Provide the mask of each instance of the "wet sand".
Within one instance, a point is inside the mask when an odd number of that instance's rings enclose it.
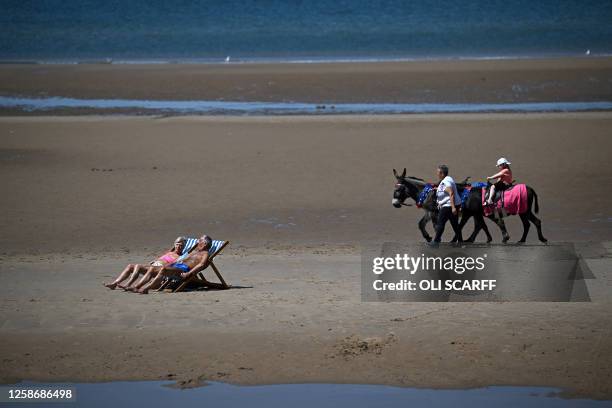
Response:
[[[391,169],[407,167],[408,174],[433,181],[436,165],[446,162],[457,181],[469,176],[476,182],[495,172],[495,162],[501,155],[511,158],[515,180],[531,185],[538,193],[545,235],[552,241],[582,241],[611,239],[610,194],[603,186],[612,185],[612,175],[608,162],[612,148],[610,112],[576,114],[537,114],[304,117],[193,117],[171,118],[97,117],[0,118],[0,179],[6,193],[0,205],[0,244],[3,253],[98,252],[123,250],[142,251],[164,247],[178,234],[195,235],[204,232],[249,247],[305,245],[357,245],[362,241],[420,239],[416,224],[422,213],[414,207],[394,208],[391,203],[395,180]],[[519,240],[520,220],[513,218],[507,222],[513,239]],[[499,229],[490,225],[495,240],[500,240]]]
[[[56,96],[77,98],[102,99],[196,100],[331,103],[480,103],[610,101],[612,97],[612,57],[594,58],[521,59],[499,60],[457,60],[304,64],[130,64],[28,65],[8,64],[0,65],[0,96],[43,97]]]
[[[145,296],[104,289],[101,284],[128,262],[143,258],[145,254],[64,256],[2,261],[2,272],[0,335],[2,339],[0,381],[7,382],[23,379],[46,381],[97,381],[170,379],[182,387],[198,386],[207,380],[244,384],[317,383],[361,383],[433,388],[468,388],[492,385],[549,386],[564,388],[568,395],[611,399],[612,355],[610,303],[612,299],[612,246],[608,243],[608,258],[586,260],[596,278],[588,282],[592,303],[360,303],[360,255],[335,251],[249,251],[223,255],[217,262],[228,281],[240,288],[223,291],[177,293],[154,293]]]
[[[173,378],[186,387],[208,379],[242,383],[323,382],[369,383],[427,387],[472,387],[488,385],[542,385],[560,387],[588,397],[612,398],[611,294],[610,255],[586,260],[596,278],[588,282],[592,303],[360,303],[360,243],[420,241],[416,223],[421,214],[416,208],[395,209],[390,205],[394,182],[391,169],[407,167],[410,174],[431,180],[437,163],[446,162],[457,179],[470,175],[475,181],[492,172],[498,155],[512,159],[515,178],[537,189],[545,234],[552,241],[612,241],[609,156],[612,149],[610,112],[578,114],[538,114],[303,117],[178,117],[42,117],[0,118],[0,178],[4,191],[0,207],[0,277],[4,283],[0,289],[0,379],[5,382],[21,379],[88,381]],[[245,288],[220,291],[140,295],[107,290],[101,285],[129,262],[144,262],[163,249],[179,234],[196,235],[203,233],[233,242],[218,263],[228,282]],[[520,221],[514,218],[507,221],[514,240],[519,239]],[[501,238],[497,229],[489,223],[496,242]],[[527,241],[537,243],[533,230]]]

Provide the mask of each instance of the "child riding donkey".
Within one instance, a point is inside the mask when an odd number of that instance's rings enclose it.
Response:
[[[494,180],[498,180],[494,183],[491,183],[487,200],[486,201],[486,205],[490,206],[494,204],[496,191],[500,193],[505,190],[512,185],[513,181],[512,171],[510,167],[510,162],[505,158],[503,157],[498,160],[496,165],[500,172],[486,178],[488,182],[492,182]]]

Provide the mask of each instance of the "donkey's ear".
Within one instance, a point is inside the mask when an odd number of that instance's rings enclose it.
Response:
[[[404,167],[403,172],[401,177],[404,178],[406,175],[406,167],[405,169]]]
[[[393,169],[393,173],[396,178],[398,178],[398,175],[396,169]]]

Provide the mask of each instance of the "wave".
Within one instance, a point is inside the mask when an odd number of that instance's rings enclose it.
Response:
[[[520,60],[543,59],[572,58],[607,58],[612,57],[612,53],[591,53],[587,55],[583,53],[545,53],[541,54],[493,55],[440,56],[398,57],[389,57],[385,56],[377,57],[342,56],[330,57],[237,57],[228,56],[223,58],[174,58],[166,59],[162,58],[122,59],[105,58],[91,59],[16,59],[0,59],[0,64],[69,65],[89,64],[112,65],[136,65],[143,64],[147,65],[168,64],[217,64],[221,65],[230,64],[312,64],[339,63],[366,63],[389,62],[420,62],[453,61]]]

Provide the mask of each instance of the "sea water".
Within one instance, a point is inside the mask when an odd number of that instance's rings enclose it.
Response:
[[[74,401],[50,403],[46,406],[75,408],[79,407],[96,408],[145,406],[149,408],[177,406],[182,408],[199,407],[255,407],[330,408],[349,407],[353,408],[390,407],[406,407],[453,408],[461,406],[475,408],[536,407],[540,408],[589,407],[612,407],[612,401],[600,401],[578,398],[568,399],[562,398],[559,389],[539,387],[490,387],[462,390],[441,390],[406,388],[378,385],[334,384],[288,384],[253,386],[241,386],[212,382],[202,387],[183,389],[172,388],[170,382],[154,381],[130,382],[47,384],[27,382],[16,384],[10,388],[69,388],[74,391]],[[40,407],[40,403],[22,402],[5,406]]]
[[[32,98],[0,96],[0,108],[15,109],[26,112],[40,112],[67,109],[90,109],[100,113],[109,112],[119,112],[147,114],[175,114],[179,115],[192,114],[273,115],[380,114],[439,113],[513,112],[552,112],[607,111],[612,110],[612,101],[590,102],[550,102],[528,103],[361,103],[345,103],[324,105],[307,103],[207,101],[199,100],[184,101],[170,100],[91,99],[64,98],[60,97]]]
[[[229,61],[307,61],[442,58],[492,58],[573,55],[606,55],[612,53],[612,2],[608,0],[384,0],[276,0],[254,1],[219,0],[196,1],[190,0],[171,2],[159,0],[2,0],[0,17],[0,61],[23,60],[49,62],[103,61],[124,62],[224,62],[229,56]]]

